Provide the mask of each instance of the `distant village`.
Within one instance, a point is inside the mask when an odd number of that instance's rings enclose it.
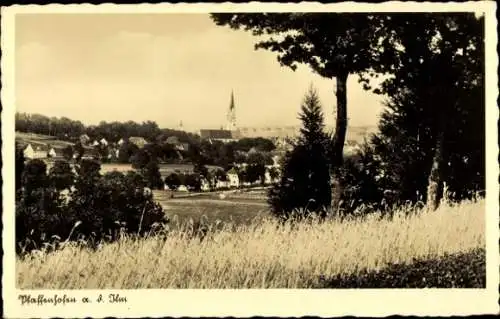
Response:
[[[272,146],[264,151],[255,146],[245,148],[241,150],[236,149],[230,157],[232,162],[222,168],[217,162],[207,165],[208,170],[216,177],[211,182],[202,177],[201,184],[201,190],[246,187],[256,185],[268,185],[274,182],[279,178],[280,162],[286,151],[290,149],[290,142],[299,132],[299,127],[237,128],[236,121],[234,94],[232,92],[225,126],[217,129],[200,129],[198,134],[201,144],[209,148],[207,144],[223,149],[223,145],[263,141]],[[149,140],[141,136],[122,136],[116,141],[109,141],[103,136],[96,136],[92,138],[87,134],[82,134],[72,141],[67,141],[33,133],[16,131],[16,147],[22,151],[25,159],[42,159],[47,163],[48,169],[57,160],[65,160],[72,162],[81,159],[91,159],[101,161],[104,172],[116,170],[121,171],[133,170],[130,164],[130,154],[121,154],[121,152],[131,153],[130,148],[137,150],[155,146],[161,154],[167,148],[170,154],[174,154],[160,164],[160,171],[163,179],[170,174],[192,173],[192,166],[189,159],[191,144],[184,139],[174,134],[153,140]],[[265,173],[259,178],[245,178],[243,173],[249,165],[245,159],[261,154],[266,158],[262,163],[265,168]],[[346,143],[346,153],[355,152],[358,148],[358,142],[348,139]],[[179,185],[176,191],[189,191],[189,187],[185,185]],[[177,131],[184,133],[181,122]],[[170,188],[165,183],[165,189]]]

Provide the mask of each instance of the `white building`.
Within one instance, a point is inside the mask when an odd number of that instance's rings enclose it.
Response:
[[[228,179],[228,181],[222,181],[218,180],[216,183],[216,188],[226,188],[230,187],[230,183]]]
[[[276,155],[272,157],[273,162],[273,166],[278,167],[280,166],[280,156]]]
[[[103,137],[100,141],[100,144],[106,146],[108,145],[108,143],[106,139],[104,138]]]
[[[209,183],[206,179],[202,179],[201,182],[201,190],[204,191],[210,191],[210,185]]]
[[[233,168],[227,172],[227,174],[229,181],[229,186],[232,187],[239,187],[240,185],[239,177],[238,176],[237,171]]]
[[[33,159],[35,155],[34,149],[32,148],[31,144],[29,144],[24,148],[23,153],[24,157],[28,159]]]
[[[23,153],[25,158],[28,159],[35,159],[46,158],[47,156],[47,151],[44,147],[40,146],[36,146],[34,147],[33,148],[31,144],[29,144],[24,148]]]
[[[48,151],[47,155],[49,156],[47,157],[55,157],[57,156],[56,152],[54,148],[50,148]]]

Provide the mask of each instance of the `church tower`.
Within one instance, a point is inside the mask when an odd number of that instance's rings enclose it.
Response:
[[[229,110],[227,116],[227,130],[231,130],[232,131],[236,130],[236,119],[235,108],[234,93],[232,90],[231,94]]]

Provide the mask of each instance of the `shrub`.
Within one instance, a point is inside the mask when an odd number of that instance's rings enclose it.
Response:
[[[48,183],[47,173],[47,167],[44,161],[38,159],[34,159],[29,161],[25,166],[21,178],[22,184],[28,194],[35,189],[46,187]]]
[[[199,175],[195,174],[186,174],[185,177],[184,182],[187,188],[191,191],[200,191],[201,189],[201,179]]]
[[[73,147],[70,145],[66,146],[68,147],[63,148],[62,153],[63,153],[63,157],[68,161],[72,160],[74,153]]]
[[[50,170],[48,178],[49,178],[49,182],[51,186],[58,190],[69,189],[73,185],[75,176],[69,163],[65,161],[56,161],[53,166]]]
[[[382,185],[377,180],[378,167],[373,158],[373,153],[371,148],[365,144],[362,149],[353,156],[346,158],[340,170],[343,191],[341,195],[341,203],[340,207],[342,215],[351,214],[355,212],[359,213],[370,212],[387,208],[382,205],[383,203],[392,204],[383,201],[383,192]]]
[[[82,160],[75,168],[77,174],[75,179],[71,178],[68,172],[69,164],[65,162],[56,163],[47,178],[46,167],[42,161],[35,160],[28,163],[27,168],[23,174],[23,188],[18,191],[16,201],[16,240],[18,253],[35,249],[45,243],[51,242],[54,238],[74,240],[82,237],[87,239],[89,243],[96,243],[101,240],[109,241],[117,239],[122,232],[143,235],[155,229],[156,225],[162,224],[168,221],[161,206],[153,200],[153,196],[151,192],[146,191],[143,177],[135,172],[129,172],[125,175],[119,172],[112,172],[101,176],[99,163],[92,160]],[[61,189],[70,189],[66,198],[62,196]]]
[[[174,173],[170,173],[165,179],[165,183],[171,190],[175,190],[181,185],[181,181],[178,174]]]
[[[415,260],[409,264],[392,264],[385,268],[379,271],[368,271],[364,270],[356,274],[344,275],[337,275],[336,277],[323,281],[322,288],[486,288],[486,261],[485,250],[481,248],[466,253],[446,254],[442,257],[436,259],[426,260]]]

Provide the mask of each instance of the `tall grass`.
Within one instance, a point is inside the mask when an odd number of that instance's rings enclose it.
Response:
[[[485,200],[460,203],[456,205],[446,204],[434,212],[422,211],[417,214],[407,214],[406,208],[401,208],[390,218],[384,218],[374,214],[362,219],[344,220],[332,219],[321,223],[315,222],[281,226],[271,218],[249,226],[225,227],[202,240],[186,238],[186,232],[174,231],[165,237],[153,236],[143,239],[126,237],[115,243],[104,245],[96,250],[69,245],[58,251],[17,258],[16,265],[18,288],[42,288],[70,289],[93,288],[123,289],[134,288],[304,288],[317,286],[320,277],[330,277],[342,274],[355,274],[365,270],[375,270],[384,268],[390,263],[409,263],[415,258],[437,258],[449,253],[465,252],[485,246]]]

